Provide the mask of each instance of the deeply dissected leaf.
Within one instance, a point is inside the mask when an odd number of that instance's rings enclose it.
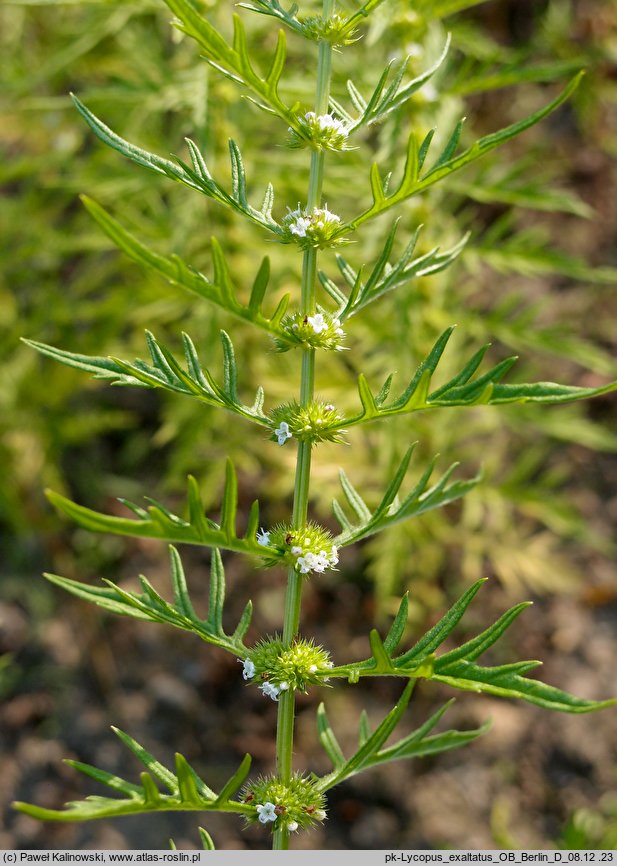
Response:
[[[346,516],[338,501],[333,507],[334,515],[341,525],[342,531],[335,539],[336,546],[346,546],[390,527],[404,520],[450,503],[461,497],[480,482],[481,475],[469,480],[449,483],[449,479],[458,464],[453,464],[436,484],[428,486],[435,463],[436,457],[430,464],[410,493],[401,500],[398,495],[415,448],[415,444],[409,448],[376,509],[372,512],[353,487],[345,474],[341,472],[341,485],[348,503],[355,513],[358,522],[354,523]]]
[[[502,384],[501,380],[518,359],[514,357],[505,359],[477,378],[473,378],[488,347],[482,347],[458,373],[442,386],[431,392],[430,384],[454,328],[449,328],[441,334],[428,354],[421,362],[405,390],[399,396],[388,403],[378,404],[364,376],[359,377],[358,388],[362,410],[358,415],[344,419],[340,426],[347,428],[379,418],[433,408],[472,406],[480,404],[492,405],[529,402],[551,404],[558,404],[597,396],[617,390],[617,381],[593,388],[564,385],[548,382],[513,384]]]
[[[325,716],[325,709],[322,704],[318,711],[318,728],[322,744],[334,766],[334,770],[319,780],[318,785],[321,791],[326,791],[360,772],[375,766],[396,760],[425,756],[450,750],[468,744],[487,731],[490,725],[486,724],[480,728],[464,732],[452,730],[440,734],[430,735],[452,702],[446,703],[421,726],[388,747],[385,744],[401,719],[408,705],[414,684],[412,679],[407,685],[399,701],[393,709],[372,733],[367,728],[366,714],[361,715],[360,724],[359,749],[346,761],[328,724],[328,737],[322,735]],[[332,747],[333,741],[337,747]]]
[[[74,103],[79,112],[99,139],[107,145],[132,161],[159,174],[181,183],[190,188],[200,192],[221,204],[237,212],[276,235],[282,235],[282,228],[269,216],[270,206],[266,212],[253,208],[247,201],[245,192],[246,183],[242,161],[238,147],[235,142],[230,141],[230,155],[234,180],[234,187],[230,196],[212,177],[200,152],[192,141],[186,140],[192,161],[192,167],[177,157],[172,161],[151,153],[127,141],[119,136],[91,112],[77,97],[72,96]]]
[[[141,774],[141,785],[130,783],[121,778],[77,761],[66,761],[69,765],[98,782],[123,795],[120,799],[116,797],[89,796],[85,800],[70,802],[62,810],[48,809],[21,802],[12,804],[17,810],[38,819],[68,822],[77,822],[102,818],[166,811],[215,811],[246,815],[252,812],[251,806],[230,799],[239,786],[234,784],[240,776],[245,777],[250,765],[250,757],[246,755],[239,768],[218,795],[203,781],[182,755],[176,754],[176,772],[172,773],[161,764],[145,749],[128,735],[114,727],[115,733],[134,755],[148,770]],[[199,828],[204,847],[214,847],[208,834]],[[154,779],[165,787],[169,793],[160,792]]]
[[[52,359],[92,374],[97,378],[109,380],[112,384],[158,388],[195,397],[205,403],[223,408],[265,427],[271,426],[262,410],[263,390],[258,388],[253,406],[242,405],[237,396],[237,373],[232,343],[227,334],[222,330],[221,335],[224,359],[224,381],[222,386],[217,384],[209,370],[202,367],[193,342],[187,334],[182,334],[185,356],[186,370],[177,362],[170,350],[157,340],[149,331],[145,333],[152,364],[139,360],[130,362],[115,358],[90,356],[70,352],[30,340],[23,340],[26,344]]]
[[[250,322],[274,335],[281,334],[280,323],[289,302],[289,295],[284,295],[272,316],[268,318],[263,315],[262,304],[269,278],[269,261],[266,256],[262,262],[247,306],[239,301],[235,286],[227,284],[224,280],[208,280],[203,274],[187,265],[180,257],[173,255],[168,257],[160,255],[139,241],[102,207],[87,196],[82,196],[82,201],[89,212],[116,246],[128,255],[131,259],[149,270],[156,272],[175,285],[213,303],[240,318]],[[224,261],[223,253],[213,237],[212,242],[213,259],[219,264]]]
[[[442,252],[438,246],[425,253],[413,258],[421,227],[417,229],[401,256],[392,264],[390,258],[398,225],[398,219],[389,232],[381,254],[366,281],[362,281],[362,270],[356,272],[340,254],[336,257],[339,270],[350,290],[347,296],[325,273],[320,272],[319,277],[324,288],[337,304],[337,317],[342,321],[354,315],[389,292],[416,278],[424,277],[441,272],[451,265],[460,256],[470,236],[466,234],[455,246]]]
[[[340,746],[333,731],[326,713],[325,707],[322,702],[317,709],[317,726],[319,739],[323,747],[336,770],[340,770],[345,764],[345,759]]]
[[[342,235],[411,197],[420,193],[456,172],[535,125],[562,105],[572,94],[578,86],[582,76],[582,72],[575,77],[555,100],[522,120],[512,124],[494,133],[484,136],[457,156],[449,152],[452,143],[456,144],[459,125],[455,129],[446,150],[424,174],[419,174],[420,164],[418,145],[413,134],[409,137],[407,163],[401,180],[397,188],[390,194],[373,195],[373,205],[346,225],[342,226],[338,234]]]
[[[456,648],[438,656],[436,651],[452,633],[484,582],[480,580],[465,592],[435,626],[419,639],[411,649],[398,656],[393,655],[401,628],[400,610],[385,643],[374,630],[369,637],[373,657],[366,660],[338,665],[327,672],[330,677],[346,677],[353,683],[365,676],[387,675],[409,677],[412,684],[418,678],[434,680],[462,690],[521,700],[552,710],[571,713],[588,713],[616,705],[617,699],[598,701],[579,698],[547,684],[526,677],[527,673],[539,666],[540,662],[532,660],[487,667],[476,664],[476,659],[496,643],[529,603],[525,602],[516,605],[507,611],[493,624],[476,636]],[[447,743],[462,744],[466,739],[462,736],[433,741],[433,745],[438,748]],[[398,756],[387,750],[390,760]],[[419,754],[413,748],[408,755]]]
[[[231,79],[246,86],[257,98],[260,107],[281,117],[287,125],[299,131],[300,129],[295,111],[284,104],[279,95],[278,90],[286,55],[286,47],[284,31],[279,31],[275,51],[267,74],[263,76],[256,70],[249,54],[245,30],[242,22],[238,15],[233,16],[234,31],[233,44],[229,45],[217,30],[195,8],[188,0],[164,0],[179,20],[177,27],[196,41],[204,51],[206,60],[215,68]],[[283,20],[289,24],[288,16],[283,15]]]
[[[364,99],[353,81],[347,81],[348,94],[358,114],[355,118],[337,101],[330,99],[331,103],[336,112],[343,117],[350,132],[354,132],[363,126],[378,122],[399,108],[431,79],[442,66],[447,56],[450,45],[449,35],[441,54],[433,65],[407,83],[403,84],[404,77],[411,57],[406,57],[402,62],[391,61],[383,71],[369,99]]]
[[[188,484],[188,520],[172,513],[159,502],[149,499],[150,505],[147,509],[125,502],[136,515],[136,519],[103,514],[75,503],[54,491],[47,491],[47,497],[56,509],[89,531],[115,534],[130,537],[151,538],[174,543],[184,543],[214,547],[262,557],[265,553],[270,556],[277,556],[277,551],[257,544],[254,530],[258,522],[257,507],[252,508],[253,519],[248,523],[244,535],[238,535],[235,526],[235,514],[230,507],[225,526],[221,526],[206,517],[196,481],[189,475]],[[225,495],[230,503],[235,501],[235,474],[228,470]]]
[[[226,634],[223,624],[223,615],[225,600],[225,579],[222,561],[218,550],[214,549],[212,553],[208,615],[206,619],[198,618],[191,603],[182,563],[176,548],[170,547],[173,596],[173,603],[168,603],[154,589],[146,578],[140,577],[143,593],[138,593],[124,589],[110,581],[104,581],[105,587],[94,587],[81,582],[51,574],[45,575],[48,580],[77,597],[90,602],[112,613],[152,622],[164,623],[195,634],[205,641],[228,651],[240,658],[245,657],[247,651],[242,641],[250,622],[251,608],[249,602],[238,627],[232,635]]]

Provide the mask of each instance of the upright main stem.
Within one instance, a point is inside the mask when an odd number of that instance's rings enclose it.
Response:
[[[277,725],[277,775],[283,780],[290,780],[292,773],[293,740],[294,734],[295,700],[293,690],[280,692]],[[303,529],[307,523],[312,446],[310,442],[300,442],[298,446],[292,520],[294,529]],[[283,644],[290,645],[298,633],[299,629],[303,576],[292,567],[288,570],[288,578],[283,627]],[[330,87],[332,45],[322,40],[319,45],[315,111],[317,115],[327,113]],[[311,248],[304,251],[301,287],[301,311],[303,315],[314,315],[316,305],[315,294],[317,271],[317,249]],[[307,202],[309,212],[321,204],[324,164],[324,150],[318,149],[312,151]],[[315,349],[305,348],[302,355],[300,394],[300,402],[304,407],[312,401],[314,394],[315,364]],[[289,842],[289,830],[282,826],[273,833],[273,850],[287,849]],[[328,19],[332,13],[335,0],[323,0],[323,19]]]

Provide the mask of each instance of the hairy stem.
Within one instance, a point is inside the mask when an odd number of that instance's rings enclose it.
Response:
[[[293,690],[280,693],[277,724],[277,775],[287,781],[292,775],[292,766],[295,705],[295,698]],[[311,461],[311,442],[299,442],[297,457],[292,522],[295,529],[301,529],[307,524]],[[297,635],[299,629],[303,576],[293,568],[289,568],[283,630],[283,642],[289,645]],[[323,41],[319,43],[315,112],[319,115],[327,112],[329,99],[332,47],[330,43]],[[304,252],[303,258],[301,292],[301,311],[305,316],[315,313],[315,291],[317,275],[317,249],[309,249]],[[324,151],[312,150],[307,201],[307,209],[318,207],[321,202],[324,166]],[[301,373],[300,403],[306,405],[313,399],[315,372],[315,349],[303,349]],[[287,849],[289,845],[289,832],[286,827],[281,827],[273,833],[273,850]],[[323,0],[323,19],[328,18],[332,13],[335,0]]]

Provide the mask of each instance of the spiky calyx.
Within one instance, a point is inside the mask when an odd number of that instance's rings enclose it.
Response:
[[[252,677],[244,677],[252,682],[262,684],[267,683],[278,692],[289,690],[306,692],[309,685],[322,685],[327,678],[326,674],[333,665],[328,652],[313,641],[297,637],[289,646],[285,646],[277,635],[260,641],[253,647],[244,663],[246,671],[247,665]]]
[[[338,549],[333,543],[332,535],[324,528],[313,522],[309,522],[306,526],[300,529],[295,529],[289,524],[279,524],[269,531],[261,530],[257,539],[260,544],[268,547],[268,553],[264,556],[263,567],[272,567],[283,564],[289,565],[302,574],[308,574],[313,571],[322,572],[329,568],[334,568],[338,562]],[[276,556],[271,553],[273,548],[277,551]]]
[[[302,406],[296,401],[292,401],[274,408],[270,414],[271,423],[273,430],[272,439],[282,445],[289,439],[294,438],[299,441],[308,442],[315,444],[322,441],[341,442],[344,432],[340,426],[344,421],[343,416],[339,414],[333,404],[313,399],[307,406]]]
[[[355,36],[356,28],[350,27],[344,15],[335,13],[325,19],[318,15],[306,16],[298,16],[298,20],[302,27],[303,33],[306,38],[316,41],[327,41],[336,46],[351,44],[358,40]]]
[[[298,117],[298,129],[289,128],[288,146],[292,148],[302,148],[308,146],[316,150],[342,151],[352,149],[347,146],[348,129],[341,120],[330,114],[317,115],[315,112],[309,111],[302,117]]]
[[[300,312],[285,316],[282,320],[281,325],[285,333],[276,335],[274,339],[277,351],[284,352],[294,348],[309,346],[334,351],[339,351],[343,349],[341,342],[345,335],[339,319],[318,308],[317,312],[312,315],[304,315]]]
[[[345,243],[348,241],[336,235],[341,230],[341,218],[326,207],[309,209],[299,206],[294,210],[289,210],[288,214],[283,218],[281,226],[284,232],[280,242],[287,243],[295,242],[302,250],[315,249],[321,249]]]
[[[293,832],[301,829],[305,830],[324,820],[326,816],[324,795],[316,789],[314,781],[296,772],[287,782],[273,776],[261,777],[245,786],[242,793],[244,802],[254,806],[254,811],[246,817],[247,823],[252,824],[256,823],[271,824],[272,831],[285,826]]]

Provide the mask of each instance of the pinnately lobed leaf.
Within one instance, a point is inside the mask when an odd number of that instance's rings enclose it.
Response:
[[[180,555],[174,547],[170,545],[171,571],[171,580],[173,591],[173,602],[169,603],[156,592],[148,580],[143,575],[140,579],[143,592],[139,594],[122,588],[111,581],[104,580],[105,587],[93,587],[82,582],[51,574],[44,575],[51,582],[79,598],[90,602],[113,614],[130,617],[145,621],[167,624],[196,635],[206,642],[225,650],[239,658],[245,658],[247,651],[243,639],[250,625],[253,604],[248,602],[236,629],[231,636],[226,633],[223,626],[223,615],[225,603],[225,575],[221,556],[217,548],[213,548],[210,575],[208,617],[202,620],[196,613],[192,604]]]
[[[388,403],[378,402],[364,376],[360,375],[358,382],[358,391],[362,409],[357,415],[341,420],[341,426],[347,428],[378,419],[428,409],[484,405],[500,405],[531,402],[551,405],[576,401],[614,392],[617,388],[617,380],[594,388],[572,386],[549,382],[505,384],[500,381],[516,362],[516,356],[505,359],[481,375],[473,378],[489,346],[482,347],[459,372],[446,383],[431,392],[431,382],[454,330],[451,326],[441,334],[426,357],[422,360],[404,391],[399,396]]]
[[[147,769],[141,776],[141,785],[130,783],[118,777],[77,761],[66,761],[69,765],[124,797],[111,797],[91,796],[81,801],[67,803],[64,809],[60,810],[44,808],[21,802],[12,804],[17,810],[34,818],[66,822],[78,822],[97,819],[155,812],[180,811],[224,812],[247,816],[253,812],[252,807],[229,799],[237,792],[250,768],[251,758],[247,754],[238,769],[225,784],[218,795],[204,782],[181,754],[176,755],[176,773],[169,771],[142,746],[121,730],[114,728],[116,734],[122,742]],[[206,834],[202,838],[205,843],[210,837]],[[160,791],[159,784],[166,790]]]
[[[246,320],[273,335],[281,335],[280,323],[289,302],[289,295],[284,295],[270,319],[263,315],[262,304],[269,279],[269,259],[265,257],[258,272],[248,306],[243,304],[238,299],[236,287],[225,280],[210,280],[175,255],[167,257],[155,252],[138,240],[101,206],[87,196],[82,196],[81,200],[88,211],[115,245],[129,256],[133,261],[158,274],[171,283],[218,306],[239,318]],[[225,274],[229,273],[222,251],[216,241],[212,238],[212,253],[221,275],[221,265],[225,266]]]
[[[350,682],[357,682],[360,677],[382,675],[409,677],[411,683],[420,678],[441,682],[459,690],[490,694],[499,697],[523,700],[544,708],[569,713],[587,713],[617,705],[617,699],[598,701],[582,699],[539,681],[529,679],[524,675],[541,664],[537,661],[524,661],[492,667],[485,667],[475,664],[476,659],[499,640],[530,602],[520,603],[508,610],[494,623],[478,635],[457,648],[441,655],[435,653],[454,630],[485,581],[480,580],[467,590],[434,627],[421,637],[413,647],[398,657],[394,657],[393,653],[404,629],[401,619],[407,608],[403,601],[389,635],[383,643],[375,629],[369,637],[373,656],[369,659],[337,666],[327,673],[332,677],[347,677]]]
[[[341,235],[350,230],[356,228],[394,206],[419,193],[477,160],[484,155],[522,133],[542,120],[568,100],[579,85],[584,72],[580,72],[570,82],[558,97],[544,107],[524,119],[480,139],[456,157],[454,152],[460,133],[460,125],[456,127],[444,151],[428,171],[420,175],[419,147],[412,133],[409,138],[407,158],[402,178],[397,189],[389,195],[380,193],[374,198],[373,205],[349,223],[340,229]]]
[[[185,543],[213,547],[262,557],[265,553],[275,557],[277,552],[256,542],[256,528],[260,523],[257,503],[252,507],[244,534],[239,536],[235,523],[237,501],[236,476],[228,461],[224,497],[226,504],[224,525],[217,524],[206,517],[196,481],[191,475],[188,480],[188,520],[174,514],[156,500],[149,499],[150,506],[146,509],[123,500],[124,504],[136,515],[136,519],[103,514],[78,504],[53,491],[46,491],[47,498],[57,510],[84,528],[94,532],[103,532],[130,537],[151,538],[174,543]]]
[[[112,357],[96,357],[70,352],[30,340],[22,341],[44,355],[74,368],[93,374],[95,378],[108,380],[115,385],[136,386],[161,389],[190,396],[208,404],[223,408],[265,427],[271,426],[262,409],[264,396],[262,387],[258,388],[252,406],[244,405],[239,399],[237,389],[237,371],[233,344],[225,331],[221,331],[224,367],[224,380],[222,385],[218,384],[208,369],[202,366],[193,342],[187,334],[182,335],[186,369],[175,359],[172,352],[146,330],[146,342],[152,363],[148,363],[139,359],[132,362]]]

